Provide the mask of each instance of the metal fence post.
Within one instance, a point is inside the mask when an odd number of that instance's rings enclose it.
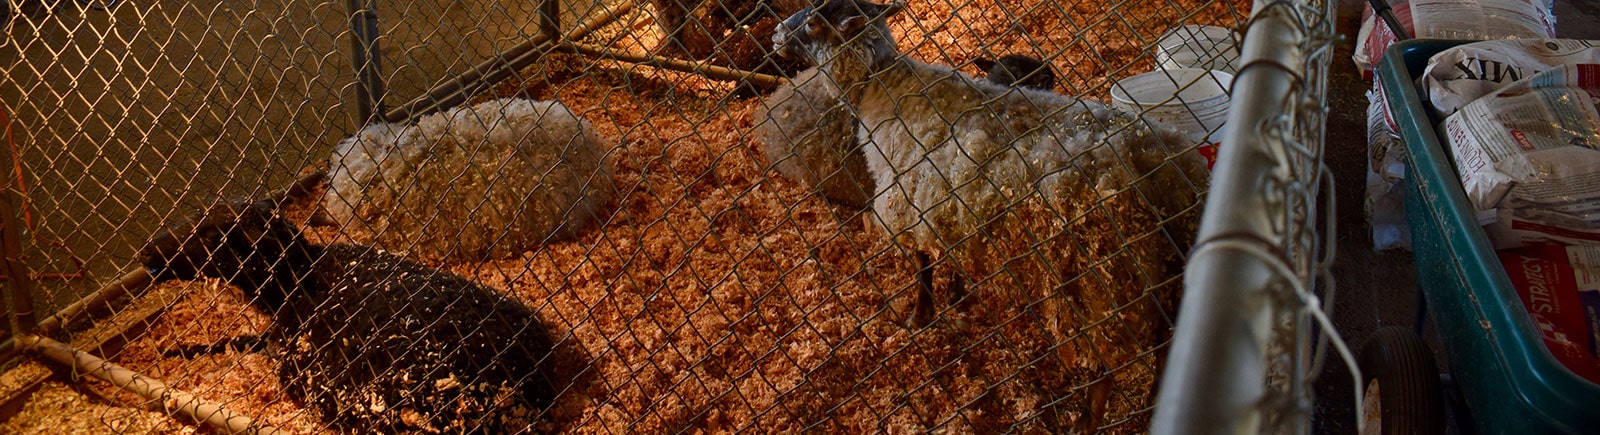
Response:
[[[347,0],[347,6],[351,14],[350,22],[351,30],[352,61],[356,73],[357,85],[357,103],[359,119],[363,124],[372,120],[374,113],[383,113],[382,101],[386,91],[382,77],[381,52],[378,42],[378,17],[375,9],[377,0]]]
[[[1312,311],[1320,311],[1318,304],[1305,302],[1316,284],[1318,194],[1326,175],[1321,166],[1323,100],[1312,106],[1304,102],[1323,97],[1328,42],[1332,31],[1328,3],[1315,0],[1282,0],[1255,3],[1232,89],[1232,101],[1201,227],[1186,269],[1185,291],[1158,395],[1150,434],[1303,433],[1308,430],[1307,398],[1304,350],[1309,344]],[[1326,340],[1339,341],[1336,331],[1323,329]]]
[[[551,41],[555,43],[561,43],[560,22],[560,0],[543,0],[540,6],[540,24],[541,32]]]
[[[3,248],[3,258],[0,262],[8,279],[10,290],[10,326],[12,334],[16,336],[31,334],[36,330],[38,324],[34,314],[32,296],[35,287],[27,268],[21,260],[21,243],[23,223],[18,212],[17,192],[7,189],[0,193],[0,222],[4,222],[0,229],[4,230],[0,237],[0,248]]]

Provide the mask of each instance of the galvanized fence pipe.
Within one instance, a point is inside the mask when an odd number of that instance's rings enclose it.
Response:
[[[8,277],[10,324],[11,333],[19,335],[29,334],[38,329],[33,307],[33,297],[34,283],[27,268],[22,261],[22,230],[23,225],[20,210],[20,195],[8,189],[0,192],[0,231],[0,244],[1,252],[0,265]]]
[[[123,275],[117,280],[106,285],[97,291],[68,305],[56,313],[39,322],[39,332],[46,335],[59,332],[63,326],[69,324],[85,315],[111,308],[111,302],[121,300],[126,296],[138,297],[138,290],[145,288],[150,283],[152,278],[147,269],[140,267],[132,270]]]
[[[387,111],[383,119],[390,122],[398,122],[455,106],[467,100],[469,96],[488,86],[506,79],[518,71],[544,58],[544,48],[556,33],[550,27],[491,58],[483,61],[449,80],[429,88],[426,92],[403,105]],[[606,8],[599,14],[581,23],[565,35],[564,40],[577,40],[631,12],[637,3],[627,0]],[[549,19],[540,22],[555,27]]]
[[[180,413],[194,420],[208,425],[221,433],[238,434],[276,434],[284,432],[272,426],[259,423],[249,417],[235,413],[218,404],[212,403],[192,394],[173,388],[159,381],[132,371],[51,339],[29,335],[20,339],[25,347],[45,358],[72,368],[76,374],[86,374],[105,381],[149,400],[158,402],[165,409]]]
[[[139,268],[124,275],[118,280],[107,285],[99,290],[72,303],[56,313],[40,321],[36,330],[38,334],[49,336],[61,332],[64,326],[68,325],[84,316],[115,309],[114,303],[126,296],[138,297],[136,290],[143,288],[149,283],[151,277],[146,269]],[[0,341],[0,361],[9,360],[13,353],[18,351],[17,337],[12,336]]]
[[[1332,26],[1330,5],[1317,1],[1256,2],[1242,48],[1241,66],[1232,86],[1232,103],[1196,247],[1189,260],[1185,278],[1186,291],[1157,400],[1151,433],[1224,433],[1305,432],[1308,416],[1307,367],[1298,356],[1307,354],[1306,329],[1315,323],[1332,335],[1315,295],[1319,238],[1315,234],[1319,212],[1317,196],[1326,173],[1321,164],[1323,89]],[[1293,374],[1273,365],[1292,360]],[[1348,358],[1336,336],[1330,337]]]
[[[350,13],[352,60],[356,72],[357,82],[357,105],[360,122],[371,122],[373,114],[384,112],[382,101],[385,93],[381,63],[381,50],[378,42],[379,32],[376,0],[347,0],[347,7]]]
[[[598,58],[630,63],[677,71],[696,73],[713,79],[737,82],[746,82],[760,86],[776,86],[784,82],[783,78],[771,75],[719,66],[707,62],[677,59],[656,55],[624,52],[592,44],[566,42],[557,46],[559,50],[591,56]]]
[[[559,38],[561,35],[560,23],[561,7],[561,0],[542,0],[538,16],[542,34],[549,38]]]

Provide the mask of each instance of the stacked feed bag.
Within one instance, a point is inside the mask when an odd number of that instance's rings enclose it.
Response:
[[[1381,59],[1388,47],[1399,40],[1397,34],[1369,6],[1365,8],[1363,24],[1356,39],[1357,45],[1353,58],[1365,78],[1373,80],[1373,90],[1369,95],[1370,109],[1369,130],[1367,187],[1365,205],[1375,248],[1381,250],[1395,248],[1409,249],[1409,228],[1402,218],[1405,214],[1402,181],[1405,177],[1401,149],[1393,146],[1398,143],[1397,124],[1390,118],[1381,82],[1373,76],[1373,68]],[[1401,0],[1388,2],[1396,22],[1412,38],[1482,40],[1543,40],[1555,36],[1551,2],[1540,0]],[[1498,86],[1502,76],[1497,75],[1491,82]],[[1482,86],[1492,86],[1488,83],[1477,83]],[[1457,106],[1444,113],[1454,112]]]
[[[1595,103],[1600,91],[1600,64],[1560,65],[1511,84],[1462,106],[1456,113],[1446,117],[1439,130],[1446,135],[1466,193],[1495,247],[1502,249],[1535,244],[1595,244],[1600,238],[1600,173],[1600,140],[1600,104]]]

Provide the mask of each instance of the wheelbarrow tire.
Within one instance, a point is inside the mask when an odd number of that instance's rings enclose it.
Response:
[[[1408,328],[1386,327],[1373,334],[1361,350],[1359,363],[1362,371],[1364,385],[1371,385],[1372,380],[1377,379],[1381,422],[1379,434],[1443,434],[1445,427],[1442,389],[1434,358],[1426,343]]]

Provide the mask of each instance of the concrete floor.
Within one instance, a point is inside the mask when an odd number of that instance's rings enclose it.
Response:
[[[1366,92],[1369,88],[1350,59],[1365,0],[1339,0],[1338,32],[1344,35],[1331,66],[1326,164],[1332,168],[1336,180],[1338,249],[1334,272],[1338,290],[1333,315],[1335,325],[1348,343],[1358,348],[1375,331],[1386,326],[1411,326],[1414,316],[1417,281],[1411,254],[1407,252],[1373,252],[1369,229],[1363,214],[1366,159]],[[1345,365],[1336,358],[1330,358],[1329,365],[1317,384],[1318,407],[1315,417],[1315,433],[1354,433],[1353,396]],[[1565,38],[1600,39],[1600,4],[1591,0],[1556,0],[1557,36]],[[1443,371],[1448,367],[1431,326],[1428,338]]]

